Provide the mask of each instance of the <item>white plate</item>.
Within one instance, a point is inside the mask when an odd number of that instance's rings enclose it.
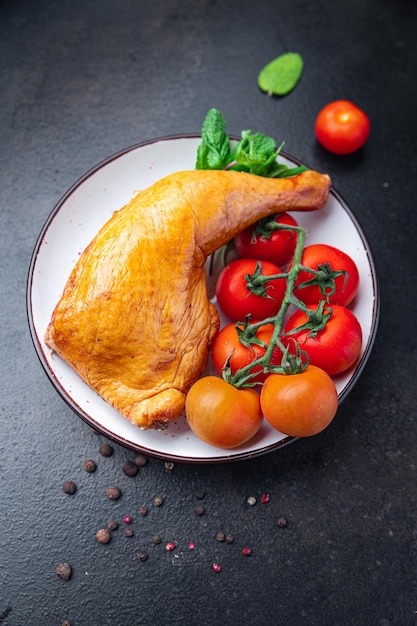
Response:
[[[43,337],[53,309],[60,296],[72,268],[83,250],[115,210],[127,203],[137,190],[147,187],[165,175],[184,169],[194,169],[199,136],[188,135],[163,138],[133,146],[111,157],[92,169],[70,188],[51,213],[37,240],[30,265],[27,293],[27,303],[29,324],[36,351],[49,378],[57,391],[75,412],[90,425],[114,441],[132,450],[165,460],[202,463],[236,460],[265,454],[294,440],[274,430],[265,422],[257,436],[245,445],[230,451],[210,446],[197,439],[189,429],[184,417],[173,423],[164,431],[142,431],[121,416],[83,382],[71,368],[45,345]],[[366,237],[349,207],[335,191],[331,190],[327,205],[320,212],[294,214],[299,224],[307,230],[307,243],[328,243],[345,251],[356,261],[361,277],[360,289],[352,308],[359,320],[363,331],[363,345],[361,358],[354,370],[335,379],[340,401],[345,398],[360,375],[369,356],[375,337],[379,314],[379,293],[375,267]],[[290,164],[299,163],[287,155],[281,160]]]

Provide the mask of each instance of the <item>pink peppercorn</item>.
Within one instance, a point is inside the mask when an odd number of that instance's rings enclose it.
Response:
[[[124,518],[124,523],[127,524],[131,524],[132,522],[133,521],[131,516],[130,515],[126,515]]]
[[[269,494],[262,494],[260,498],[261,503],[268,503],[270,498]]]
[[[172,542],[168,542],[170,543],[167,543],[165,548],[167,552],[168,551],[173,551],[175,547],[175,544]]]
[[[192,550],[196,547],[195,546],[194,542],[189,542],[188,547],[191,551]]]
[[[249,547],[245,547],[244,549],[243,547],[241,554],[244,556],[250,556],[252,553],[252,549]]]
[[[212,566],[213,571],[217,573],[221,571],[221,565],[218,563],[213,563]]]

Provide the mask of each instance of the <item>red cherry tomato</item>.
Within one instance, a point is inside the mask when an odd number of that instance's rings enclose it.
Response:
[[[329,302],[346,306],[350,304],[356,295],[359,287],[360,278],[358,269],[352,258],[344,252],[332,246],[324,244],[312,244],[304,248],[301,261],[302,265],[312,269],[316,270],[321,266],[328,264],[331,270],[347,272],[347,279],[344,274],[334,278],[335,293],[327,297]],[[325,297],[321,291],[319,285],[313,285],[299,289],[300,285],[314,278],[312,273],[303,270],[298,273],[295,285],[294,294],[303,302],[307,304],[315,304]],[[325,290],[328,294],[330,289],[330,285]]]
[[[337,100],[326,105],[319,113],[315,122],[315,131],[317,139],[322,146],[331,152],[337,154],[349,154],[355,152],[364,145],[370,133],[370,121],[367,115],[361,109],[351,102],[346,100]]]
[[[286,265],[291,259],[294,253],[297,240],[297,234],[295,230],[279,229],[275,229],[275,225],[278,224],[289,226],[299,226],[294,218],[287,213],[280,213],[280,214],[269,216],[245,229],[235,237],[235,244],[238,254],[243,258],[258,259],[267,260],[281,267]]]
[[[238,389],[227,383],[223,379],[216,376],[206,376],[196,381],[187,394],[185,407],[188,424],[196,436],[207,443],[222,448],[234,448],[243,444],[254,436],[261,426],[263,418],[260,406],[259,394],[252,389]]]
[[[235,321],[244,321],[247,315],[252,314],[252,318],[262,320],[268,317],[276,315],[281,305],[286,289],[286,278],[281,278],[268,280],[264,282],[262,278],[283,273],[279,267],[267,261],[258,261],[250,259],[238,259],[228,264],[221,272],[216,284],[216,294],[218,305],[226,316]],[[248,288],[249,282],[259,283],[260,293],[256,294]],[[253,281],[250,277],[254,277]]]
[[[336,414],[338,405],[338,394],[334,383],[328,374],[319,368],[309,365],[306,370],[298,374],[271,374],[266,380],[262,387],[260,396],[261,408],[266,419],[274,428],[287,435],[295,437],[306,437],[314,435],[320,432],[330,424]]]
[[[360,355],[362,343],[362,332],[360,324],[353,312],[345,307],[337,305],[333,305],[324,308],[324,314],[331,310],[331,316],[324,328],[315,333],[309,330],[301,330],[288,336],[287,333],[305,324],[308,320],[307,314],[299,309],[290,318],[285,326],[283,343],[288,346],[290,352],[294,352],[294,343],[290,338],[296,339],[302,350],[306,351],[309,357],[310,363],[322,369],[330,375],[336,375],[345,371],[355,364]],[[309,305],[308,310],[317,311],[317,305]]]
[[[224,365],[230,356],[228,365],[232,374],[251,363],[257,358],[264,355],[267,347],[269,345],[274,328],[273,324],[266,324],[260,327],[256,332],[255,339],[263,343],[264,346],[252,342],[249,346],[241,344],[237,327],[242,330],[245,325],[232,323],[220,330],[215,339],[212,346],[212,358],[213,364],[217,372],[221,375]],[[263,366],[254,366],[251,373],[260,372],[252,380],[252,382],[262,382],[268,374],[263,373]],[[272,354],[271,363],[278,366],[282,360],[282,355],[281,350],[277,347],[277,352]]]

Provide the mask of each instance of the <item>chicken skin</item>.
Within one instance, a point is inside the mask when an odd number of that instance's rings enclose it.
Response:
[[[205,264],[207,257],[247,226],[266,215],[286,210],[309,211],[323,207],[328,197],[330,177],[309,170],[291,178],[274,179],[230,171],[189,170],[169,175],[134,196],[128,204],[115,212],[83,252],[70,275],[61,297],[54,310],[45,335],[45,343],[68,363],[89,385],[123,416],[141,428],[160,428],[182,415],[188,390],[205,369],[211,344],[219,328],[219,318],[207,295]]]

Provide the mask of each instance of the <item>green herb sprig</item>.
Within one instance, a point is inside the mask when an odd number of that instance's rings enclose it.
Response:
[[[241,140],[236,143],[231,140],[226,131],[226,122],[221,112],[215,107],[208,111],[202,127],[201,136],[201,141],[197,150],[196,170],[229,170],[245,172],[265,177],[282,178],[296,175],[307,170],[305,166],[290,167],[283,163],[279,163],[277,159],[283,148],[284,142],[277,148],[275,140],[262,133],[254,133],[250,130],[244,130],[241,134]]]

